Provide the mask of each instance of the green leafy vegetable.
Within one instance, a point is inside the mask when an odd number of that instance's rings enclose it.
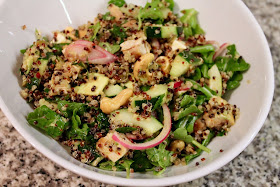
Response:
[[[21,49],[20,51],[23,55],[25,53],[27,49]]]
[[[181,56],[193,66],[201,65],[203,63],[202,59],[196,56],[192,53],[186,50],[182,52],[181,51],[180,56]]]
[[[111,33],[113,38],[120,38],[120,43],[122,43],[127,36],[124,28],[122,27],[120,27],[116,25],[115,24],[111,30]]]
[[[148,91],[151,87],[152,86],[145,85],[143,86],[141,86],[141,90],[144,91]]]
[[[203,150],[201,149],[197,149],[196,152],[196,154],[187,155],[185,158],[185,160],[187,164],[193,159],[197,157],[201,154]],[[205,147],[208,145],[214,136],[214,133],[212,132],[211,131],[205,140],[204,139],[201,145]]]
[[[204,77],[209,79],[210,78],[208,74],[208,70],[209,70],[207,65],[205,64],[204,64],[199,68],[201,68],[201,72],[203,76]]]
[[[147,149],[146,151],[148,159],[150,160],[153,165],[163,167],[161,168],[165,168],[171,165],[172,165],[171,158],[173,152],[171,152],[165,149],[166,148],[166,144],[162,143],[158,146],[158,148],[155,147]]]
[[[107,3],[109,4],[113,4],[119,7],[121,7],[126,3],[125,0],[111,0]]]
[[[90,41],[92,41],[96,38],[97,34],[101,27],[100,22],[96,23],[96,24],[89,27],[89,28],[93,30],[93,34],[90,39]]]
[[[212,152],[211,151],[210,149],[196,141],[191,135],[188,135],[188,131],[184,128],[179,128],[174,131],[174,138],[177,139],[182,140],[187,143],[191,143],[198,147],[200,149],[207,152],[208,153]]]
[[[212,97],[216,95],[216,92],[212,90],[207,86],[206,85],[202,87],[201,85],[196,82],[192,80],[188,79],[187,81],[189,81],[193,84],[192,88],[201,92],[208,98],[206,99],[210,99]]]
[[[58,44],[53,44],[52,50],[53,50],[54,55],[58,55],[56,56],[62,55],[63,46],[70,44],[68,43],[60,43]]]
[[[41,129],[47,134],[52,137],[55,138],[57,138],[61,136],[64,131],[68,128],[69,124],[66,119],[50,109],[46,106],[44,105],[36,109],[32,112],[28,114],[27,119],[28,123]]]
[[[195,53],[206,53],[215,51],[215,49],[213,45],[207,44],[209,45],[198,46],[191,48],[190,47],[190,52]]]
[[[113,54],[119,51],[120,49],[120,45],[115,44],[117,45],[110,44],[107,42],[103,42],[99,43],[99,46],[103,48],[107,51]]]
[[[138,15],[139,24],[138,24],[141,29],[142,21],[146,19],[150,19],[154,20],[154,23],[157,24],[162,24],[164,19],[166,19],[168,15],[169,12],[173,9],[174,5],[174,4],[173,0],[167,0],[168,7],[166,7],[164,3],[160,0],[152,0],[151,2],[147,2],[144,8],[141,8]]]
[[[181,102],[180,101],[180,106],[183,107],[185,107],[189,105],[190,104],[194,103],[195,99],[195,98],[191,96],[186,94],[185,96],[184,94],[184,96]]]
[[[137,130],[137,128],[131,127],[120,127],[116,129],[117,132],[122,133],[126,133],[131,132]]]
[[[87,124],[83,124],[82,128],[80,128],[81,124],[81,122],[80,117],[76,114],[78,111],[76,107],[73,112],[72,118],[72,125],[71,127],[67,133],[67,137],[70,139],[74,139],[85,140],[87,136],[89,129]]]
[[[172,12],[175,4],[174,1],[175,0],[165,0],[165,3],[166,1],[169,5],[168,7]]]
[[[186,28],[184,28],[184,33],[186,38],[190,37],[188,36],[193,36],[197,34],[203,34],[205,33],[201,27],[200,26],[198,22],[197,16],[198,12],[194,9],[187,9],[180,11],[184,14],[180,19],[182,23],[188,24],[188,27]]]
[[[195,70],[194,76],[193,74],[191,78],[195,81],[197,81],[201,79],[201,71],[199,67],[198,66]]]
[[[110,123],[108,121],[108,116],[104,113],[100,111],[99,112],[99,113],[96,118],[98,123],[98,127],[99,129],[103,129],[107,131],[109,130]]]
[[[137,150],[133,152],[133,161],[134,161],[131,166],[131,168],[133,168],[135,172],[143,172],[147,170],[147,169],[151,169],[153,166],[150,162],[150,161],[147,157],[147,155],[145,151],[143,151]]]
[[[105,20],[112,20],[116,17],[110,15],[110,12],[108,12],[102,16],[102,19]]]
[[[130,176],[130,170],[131,164],[135,161],[131,160],[130,160],[126,159],[128,160],[123,160],[118,163],[123,166],[125,169],[127,174],[127,178],[131,177]]]
[[[31,90],[33,86],[37,86],[37,89],[39,87],[41,80],[35,77],[33,77],[32,79],[31,77],[31,82],[26,84],[26,89],[27,87],[30,91]]]
[[[115,165],[115,163],[110,160],[109,161],[103,162],[99,164],[99,168],[105,170],[113,170],[113,168]]]
[[[199,109],[198,108],[197,106],[193,105],[192,105],[190,106],[189,107],[184,109],[184,110],[179,113],[178,119],[180,119],[190,114],[195,113],[198,115],[202,114],[204,112]]]
[[[63,116],[67,117],[71,117],[74,112],[75,109],[77,114],[78,115],[83,115],[87,108],[87,105],[86,105],[82,103],[71,102],[63,100],[62,100],[57,103],[58,105],[58,109],[61,113]]]

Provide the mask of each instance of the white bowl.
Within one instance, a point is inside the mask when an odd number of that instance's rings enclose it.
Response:
[[[243,151],[254,138],[262,126],[268,114],[272,100],[274,87],[273,64],[269,48],[265,37],[259,25],[251,13],[241,0],[213,0],[209,1],[201,0],[176,0],[176,10],[190,8],[195,8],[200,12],[199,17],[202,26],[207,32],[206,39],[217,40],[221,43],[226,42],[235,43],[238,50],[252,66],[244,76],[241,86],[231,95],[230,102],[240,107],[241,115],[235,126],[232,127],[228,136],[215,138],[208,147],[213,150],[210,154],[204,153],[187,166],[172,166],[161,176],[156,176],[149,173],[144,174],[133,173],[130,179],[126,179],[124,172],[115,172],[105,171],[80,163],[73,158],[54,140],[41,133],[28,124],[25,117],[32,109],[19,94],[21,89],[20,84],[19,72],[22,56],[19,51],[27,47],[35,40],[34,33],[35,28],[39,29],[45,34],[51,35],[51,31],[61,30],[70,25],[77,26],[93,19],[99,12],[106,13],[107,1],[87,0],[80,1],[72,0],[50,0],[46,1],[30,0],[21,1],[15,0],[0,0],[0,59],[1,63],[0,76],[0,105],[5,114],[23,137],[29,141],[32,145],[46,156],[58,164],[78,174],[89,178],[107,183],[130,186],[155,186],[170,185],[190,181],[208,174],[226,164]],[[143,5],[147,1],[143,0],[134,1],[128,0],[126,1]],[[194,166],[202,157],[207,159],[198,166]],[[21,25],[27,25],[26,31],[21,29]],[[225,150],[221,154],[220,149]]]

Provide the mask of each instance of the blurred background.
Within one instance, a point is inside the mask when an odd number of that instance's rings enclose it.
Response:
[[[191,182],[178,185],[179,186],[280,186],[280,130],[280,49],[280,0],[243,0],[255,16],[265,33],[272,53],[274,63],[275,75],[275,93],[273,103],[268,117],[260,132],[251,144],[236,158],[228,164],[215,172],[204,177]],[[0,185],[3,186],[92,186],[114,186],[104,184],[84,178],[69,171],[55,164],[36,150],[27,142],[20,135],[12,126],[0,109]]]

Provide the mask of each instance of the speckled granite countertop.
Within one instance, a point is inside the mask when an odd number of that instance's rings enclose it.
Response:
[[[231,162],[217,171],[209,175],[191,182],[179,185],[180,186],[280,186],[280,160],[279,156],[280,146],[280,127],[279,123],[280,119],[280,36],[280,0],[243,0],[251,10],[261,25],[269,42],[273,57],[274,62],[276,82],[275,93],[272,107],[267,120],[260,132],[251,144],[236,158]],[[107,185],[81,177],[55,164],[36,150],[27,142],[23,139],[0,110],[0,185],[3,186],[107,186]]]

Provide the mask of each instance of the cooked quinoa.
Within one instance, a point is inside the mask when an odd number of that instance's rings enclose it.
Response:
[[[126,3],[122,0],[110,0],[108,7],[108,12],[103,14],[99,13],[96,18],[77,28],[67,27],[61,31],[54,31],[52,39],[41,36],[40,31],[36,30],[36,40],[30,47],[21,51],[23,55],[23,62],[20,68],[23,89],[20,93],[25,100],[33,106],[35,110],[27,116],[28,123],[33,126],[43,131],[48,135],[70,147],[72,156],[81,162],[107,170],[124,170],[137,172],[152,171],[159,173],[163,172],[166,167],[173,165],[184,165],[200,155],[202,151],[210,152],[210,149],[206,147],[215,136],[222,136],[227,134],[238,118],[240,108],[227,102],[224,97],[228,93],[238,87],[242,78],[242,73],[248,70],[250,66],[236,50],[236,46],[226,43],[220,46],[217,42],[206,39],[205,33],[198,23],[196,10],[192,9],[181,10],[182,16],[173,12],[174,0],[153,0],[144,7]]]

